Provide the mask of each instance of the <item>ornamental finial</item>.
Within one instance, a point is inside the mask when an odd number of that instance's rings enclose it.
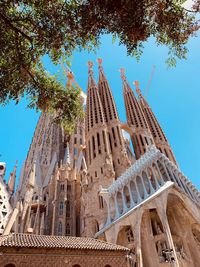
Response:
[[[91,70],[93,66],[93,62],[92,61],[88,61],[88,66],[90,71]]]
[[[124,82],[126,80],[125,73],[125,69],[124,68],[120,68],[121,77]]]
[[[97,59],[99,67],[102,66],[102,62],[103,62],[102,58],[99,58]]]
[[[139,82],[136,80],[133,84],[135,85],[137,94],[140,96],[142,95],[140,90],[139,87]]]

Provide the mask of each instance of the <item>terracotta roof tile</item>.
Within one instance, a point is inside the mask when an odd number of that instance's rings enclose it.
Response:
[[[62,236],[49,236],[43,235],[23,234],[9,234],[11,235],[4,236],[0,236],[0,246],[5,247],[18,247],[41,248],[55,248],[78,249],[99,250],[120,251],[128,251],[128,248],[110,243],[105,242],[97,239],[91,238],[80,237]]]

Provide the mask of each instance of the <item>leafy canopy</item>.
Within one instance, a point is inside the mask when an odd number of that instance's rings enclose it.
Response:
[[[41,62],[41,57],[48,54],[55,64],[59,64],[60,61],[69,57],[75,49],[84,49],[91,50],[97,46],[101,35],[105,33],[111,33],[114,38],[118,37],[121,44],[126,45],[128,54],[133,55],[137,58],[141,55],[143,47],[143,42],[147,41],[150,36],[154,36],[158,45],[167,45],[169,48],[169,64],[174,64],[176,58],[185,58],[187,50],[185,46],[189,38],[199,27],[193,16],[181,7],[181,1],[175,0],[47,0],[3,0],[0,4],[0,103],[5,104],[12,100],[19,101],[20,97],[25,95],[30,98],[29,107],[44,110],[56,111],[58,121],[62,122],[66,121],[70,127],[81,112],[81,105],[79,100],[80,90],[72,87],[66,88],[54,77],[46,72]],[[199,11],[199,0],[196,0],[196,10]]]

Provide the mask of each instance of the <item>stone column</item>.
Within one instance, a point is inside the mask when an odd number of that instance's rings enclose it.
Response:
[[[124,213],[128,210],[127,207],[125,198],[123,190],[123,188],[120,192],[122,196],[123,209],[123,213]]]
[[[133,197],[131,191],[130,184],[129,182],[127,186],[128,188],[131,202],[131,206],[132,208],[135,204],[135,203],[133,199]]]
[[[158,172],[160,176],[161,182],[162,185],[166,183],[165,182],[159,168],[157,162],[155,162],[156,167]]]
[[[115,219],[119,218],[120,215],[117,201],[117,191],[114,196],[115,208],[115,212],[116,210],[115,215]]]
[[[134,219],[135,223],[132,222],[131,225],[134,237],[135,244],[135,248],[137,267],[143,267],[142,251],[141,246],[141,223],[143,211],[142,210],[138,210],[138,211],[135,218]]]
[[[164,230],[165,233],[167,238],[167,242],[169,246],[169,248],[173,250],[174,260],[175,258],[174,267],[181,267],[178,261],[178,260],[174,244],[169,225],[166,213],[166,209],[162,206],[160,204],[157,208],[157,211],[163,226]]]

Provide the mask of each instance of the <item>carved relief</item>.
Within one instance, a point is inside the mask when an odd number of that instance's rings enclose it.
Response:
[[[122,146],[120,155],[121,157],[121,164],[126,167],[129,167],[130,165],[130,159],[129,161],[128,156],[125,148],[123,147]]]
[[[107,153],[105,157],[105,162],[103,166],[104,172],[104,177],[107,178],[113,177],[114,179],[115,174],[113,168],[112,162],[112,158],[110,154]]]
[[[177,256],[178,259],[180,260],[184,259],[182,260],[186,260],[187,258],[187,256],[185,252],[184,251],[183,245],[182,244],[178,244],[176,243],[174,244]]]

